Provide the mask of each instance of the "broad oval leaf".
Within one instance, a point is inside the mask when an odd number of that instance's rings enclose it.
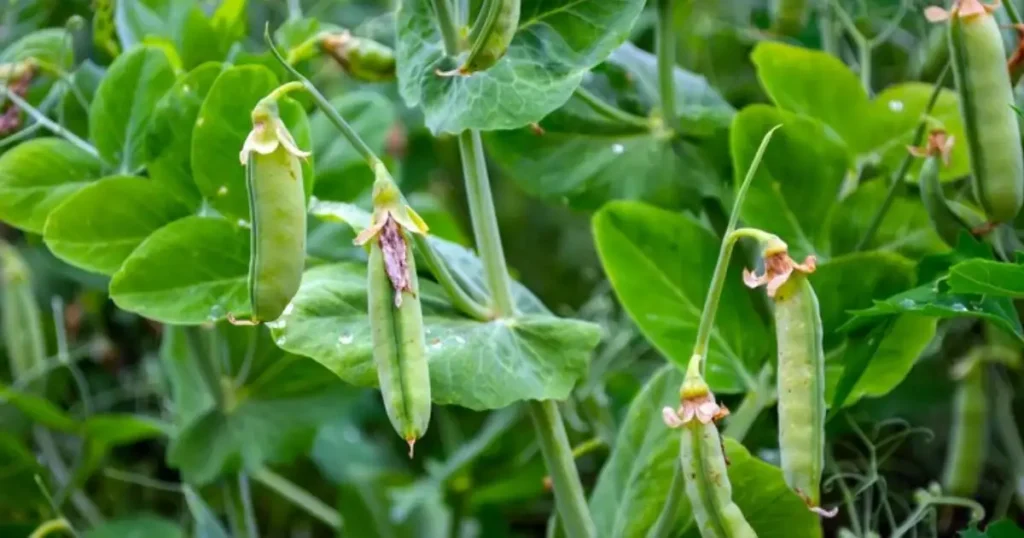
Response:
[[[435,72],[450,70],[458,66],[460,58],[445,57],[441,36],[430,0],[402,0],[396,22],[399,89],[407,105],[423,109],[428,127],[434,132],[460,132],[467,129],[485,130],[518,128],[539,120],[568,100],[586,72],[606,58],[614,49],[625,41],[644,4],[643,0],[522,0],[519,27],[506,55],[491,68],[468,76],[440,76]]]
[[[131,252],[151,234],[167,224],[190,215],[193,210],[173,195],[169,190],[154,180],[128,176],[105,178],[82,188],[54,210],[48,218],[43,238],[53,254],[65,261],[83,269],[107,275],[115,273]]]
[[[56,66],[65,70],[71,70],[74,60],[74,52],[66,30],[62,28],[46,28],[26,34],[0,51],[0,63],[16,62],[30,58]]]
[[[421,294],[433,402],[440,404],[453,404],[477,410],[500,408],[521,400],[564,399],[586,369],[590,353],[600,339],[600,328],[590,323],[544,315],[530,315],[480,322],[458,317],[437,285],[421,280]],[[312,268],[304,274],[302,286],[280,319],[270,324],[277,344],[287,351],[313,358],[349,383],[361,386],[377,386],[377,377],[373,360],[367,304],[365,266],[352,264],[337,264]]]
[[[228,68],[215,80],[201,108],[192,134],[191,165],[193,177],[201,192],[215,209],[233,219],[249,220],[249,205],[245,179],[245,169],[238,158],[245,139],[252,128],[251,113],[257,102],[279,86],[277,78],[266,66],[248,65]],[[281,117],[301,149],[311,148],[309,123],[302,108],[289,98],[279,101]],[[312,192],[313,178],[311,158],[303,161],[303,180],[307,194]]]
[[[828,222],[836,202],[843,179],[851,164],[845,146],[829,134],[824,125],[815,120],[763,105],[755,105],[743,109],[735,117],[730,135],[736,185],[742,181],[760,143],[767,132],[778,124],[784,125],[772,139],[750,187],[741,211],[742,220],[748,225],[770,231],[788,243],[794,255],[827,253]]]
[[[90,137],[105,162],[124,174],[132,174],[146,162],[144,142],[146,131],[157,102],[175,82],[175,74],[170,62],[162,50],[156,47],[142,46],[129,51],[119,56],[110,67],[98,88],[89,112]]]
[[[718,257],[720,240],[700,224],[682,215],[635,202],[616,201],[607,205],[593,217],[593,230],[597,247],[604,269],[620,301],[644,334],[662,354],[681,368],[685,367],[690,358],[705,298]],[[766,357],[771,346],[768,332],[741,282],[740,268],[734,262],[723,290],[708,352],[706,378],[716,392],[737,392],[743,390],[744,382]]]
[[[1024,265],[998,262],[990,260],[975,259],[959,263],[950,269],[948,281],[952,292],[956,293],[990,295],[995,296],[1010,297],[1015,299],[1024,298]]]
[[[249,266],[249,231],[224,220],[194,216],[173,222],[151,234],[125,261],[111,281],[110,288],[111,297],[119,307],[161,322],[177,324],[197,324],[224,319],[228,312],[241,317],[249,311],[247,279]]]
[[[21,144],[0,156],[0,219],[18,228],[33,233],[42,234],[48,215],[68,197],[100,176],[101,164],[97,157],[62,139],[54,138],[39,138]]]
[[[220,63],[207,63],[196,68],[178,80],[175,84],[157,104],[145,137],[146,166],[150,176],[172,188],[178,196],[187,201],[198,204],[202,197],[192,177],[191,162],[191,144],[194,127],[202,105],[213,84],[224,68]]]
[[[211,21],[206,17],[198,0],[134,0],[115,2],[115,25],[123,49],[127,50],[141,43],[163,42],[176,51],[187,69],[208,61],[222,59],[227,51],[228,40],[218,34]]]
[[[948,249],[936,232],[923,205],[918,197],[893,197],[892,204],[879,225],[871,241],[864,246],[862,250],[894,251],[914,259]],[[887,181],[876,180],[862,184],[851,194],[838,203],[830,223],[831,251],[836,256],[857,251],[858,244],[871,226],[871,222],[887,196],[889,186]]]
[[[316,179],[315,194],[319,199],[345,201],[351,200],[370,187],[373,181],[373,174],[365,160],[346,139],[338,134],[337,129],[328,119],[324,113],[318,110],[310,116],[310,128],[314,154],[316,158],[315,169]],[[348,122],[373,151],[379,155],[384,153],[389,133],[396,121],[397,115],[393,104],[381,94],[365,91],[346,94],[332,100],[331,104]]]

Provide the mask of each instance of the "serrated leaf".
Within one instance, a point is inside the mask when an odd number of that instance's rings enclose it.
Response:
[[[443,77],[436,74],[436,70],[447,71],[459,66],[459,58],[445,58],[439,29],[429,0],[402,0],[396,22],[399,89],[407,105],[423,109],[428,127],[434,132],[460,132],[466,129],[514,129],[539,120],[566,102],[589,69],[604,60],[614,49],[625,41],[644,4],[642,0],[523,0],[518,29],[506,55],[489,69],[466,76]]]
[[[102,179],[83,188],[71,196],[53,211],[47,221],[44,236],[47,245],[55,256],[77,267],[107,275],[115,273],[131,252],[151,234],[167,224],[190,215],[193,211],[159,183],[145,178],[125,176]]]
[[[698,223],[682,215],[635,202],[618,201],[607,204],[593,218],[593,233],[602,264],[619,300],[644,334],[665,357],[683,369],[690,359],[706,294],[718,256],[720,240]],[[706,377],[715,392],[727,393],[742,391],[744,378],[766,358],[770,345],[768,332],[753,306],[750,296],[742,285],[738,264],[733,264],[724,288],[708,352]]]
[[[247,278],[249,266],[249,231],[223,220],[193,216],[176,221],[151,234],[125,261],[110,283],[111,297],[119,307],[161,322],[179,324],[198,324],[208,321],[224,319],[227,313],[242,317],[249,309]]]
[[[440,404],[453,404],[477,410],[500,408],[520,400],[564,399],[586,369],[590,352],[600,340],[600,330],[596,325],[576,320],[558,318],[548,315],[525,315],[509,319],[479,322],[458,317],[439,288],[429,281],[421,281],[421,295],[433,402]],[[352,264],[336,264],[309,269],[304,275],[302,286],[284,315],[270,326],[278,345],[287,351],[313,358],[349,383],[361,386],[377,386],[377,377],[373,361],[367,305],[365,266]]]
[[[373,181],[373,174],[365,160],[344,137],[339,136],[337,129],[327,118],[323,112],[318,110],[310,116],[310,128],[314,154],[316,158],[315,168],[316,180],[315,195],[322,200],[350,201],[370,187]],[[398,117],[393,104],[381,94],[366,91],[345,94],[332,100],[331,105],[346,119],[356,132],[377,155],[384,154],[387,138]]]
[[[245,169],[239,161],[239,155],[246,137],[252,128],[251,113],[257,102],[278,87],[278,78],[269,70],[261,65],[235,66],[223,71],[213,84],[200,110],[192,136],[191,165],[194,180],[202,194],[215,209],[231,218],[249,221],[249,205],[245,179]],[[309,124],[304,112],[298,104],[287,98],[279,101],[280,115],[301,149],[311,148]],[[307,195],[313,190],[312,158],[303,160],[303,181]]]
[[[116,59],[99,85],[89,111],[90,125],[90,137],[105,162],[124,174],[132,174],[146,162],[144,143],[146,131],[157,102],[175,82],[175,74],[170,62],[162,50],[154,47],[143,46],[127,51]]]
[[[96,157],[66,141],[56,138],[39,138],[21,144],[0,156],[0,219],[13,226],[29,232],[41,234],[50,212],[75,192],[100,177],[100,162]]]
[[[1006,263],[989,260],[973,259],[956,264],[950,269],[948,282],[952,293],[988,295],[1018,299],[1024,297],[1024,265],[1012,263]]]

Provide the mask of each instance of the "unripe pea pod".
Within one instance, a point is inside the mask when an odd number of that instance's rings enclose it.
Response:
[[[771,4],[771,8],[773,16],[773,31],[779,34],[793,36],[799,34],[807,24],[811,4],[809,0],[773,0]]]
[[[925,148],[907,148],[910,153],[925,160],[919,173],[919,186],[921,200],[938,235],[950,246],[955,246],[962,231],[970,231],[971,227],[955,212],[943,194],[940,178],[941,165],[947,164],[954,140],[942,130],[935,130],[930,133]]]
[[[768,296],[773,298],[778,357],[777,376],[779,437],[781,466],[786,483],[801,497],[813,512],[830,517],[836,513],[820,508],[820,485],[824,464],[826,402],[822,321],[818,300],[807,276],[815,270],[815,258],[809,255],[803,263],[796,263],[788,254],[788,248],[779,238],[773,236],[762,244],[765,272],[763,276],[744,271],[744,281],[750,288],[766,284]]]
[[[952,424],[943,478],[943,485],[946,492],[953,495],[967,497],[974,495],[980,482],[988,447],[988,404],[985,383],[984,365],[978,356],[974,355],[966,359],[955,368],[954,377],[958,379],[953,405]]]
[[[521,0],[488,0],[483,3],[484,8],[478,15],[469,36],[471,47],[468,55],[460,67],[452,71],[437,73],[442,76],[466,75],[485,70],[496,64],[506,53],[518,29],[521,10]]]
[[[273,94],[256,105],[252,113],[253,129],[246,140],[240,155],[241,163],[246,166],[246,179],[251,220],[250,239],[250,264],[248,282],[252,314],[252,321],[242,322],[229,317],[233,323],[250,324],[276,320],[297,292],[301,281],[306,251],[306,212],[301,159],[308,157],[310,153],[300,150],[278,114],[277,96]]]
[[[406,233],[426,233],[427,227],[420,217],[402,202],[400,193],[384,166],[378,163],[373,195],[375,207],[371,226],[361,232],[355,242],[360,245],[369,244],[368,279],[368,305],[373,347],[373,355],[385,408],[394,429],[409,444],[409,457],[413,455],[414,443],[427,431],[431,412],[431,388],[418,283],[414,258]]]
[[[2,309],[0,313],[2,317],[2,331],[4,346],[9,360],[13,380],[17,380],[35,370],[42,368],[46,360],[46,352],[40,310],[33,294],[29,268],[15,249],[9,244],[0,242],[0,271],[2,271],[2,287],[0,291],[3,295]]]
[[[991,12],[995,7],[981,4],[978,0],[960,0],[951,12],[933,6],[925,12],[930,21],[948,20],[950,55],[953,68],[972,172],[972,184],[975,196],[985,211],[990,221],[997,224],[1011,221],[1016,217],[1024,201],[1024,156],[1021,152],[1021,138],[1017,122],[1011,108],[1014,102],[1001,31]]]
[[[396,61],[394,52],[391,48],[371,39],[352,35],[347,29],[339,33],[322,35],[320,39],[321,48],[328,54],[352,77],[367,82],[380,82],[393,80],[396,75]]]

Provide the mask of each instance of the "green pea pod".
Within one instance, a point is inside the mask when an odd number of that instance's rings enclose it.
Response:
[[[241,162],[245,164],[251,223],[250,267],[248,281],[252,313],[252,323],[277,320],[298,290],[303,272],[306,246],[306,212],[301,159],[309,156],[308,152],[301,151],[279,117],[276,100],[264,100],[253,110],[252,117],[254,127],[246,141],[241,154]]]
[[[40,310],[33,294],[29,268],[15,249],[8,244],[0,242],[0,269],[2,269],[2,287],[0,291],[3,296],[1,315],[4,346],[7,351],[13,379],[17,380],[35,370],[42,368],[46,360],[45,340],[43,334]]]
[[[773,31],[783,35],[794,36],[800,33],[807,24],[811,5],[810,0],[773,0],[771,5],[773,16]]]
[[[727,472],[727,466],[718,429],[714,422],[705,423],[695,420],[684,425],[681,432],[680,453],[681,472],[685,478],[685,488],[692,507],[694,517],[703,538],[756,538],[756,534],[732,499],[732,488]]]
[[[970,231],[970,227],[952,207],[944,196],[940,180],[940,170],[942,165],[948,161],[953,144],[953,138],[948,136],[943,130],[934,130],[929,134],[927,142],[923,148],[908,147],[911,154],[925,159],[920,171],[918,179],[921,200],[938,235],[950,246],[955,246],[962,231]]]
[[[418,216],[401,201],[401,196],[382,164],[378,169],[374,189],[374,214],[372,224],[357,237],[356,244],[369,244],[368,281],[368,302],[374,357],[380,388],[388,416],[395,430],[408,444],[411,458],[415,442],[427,431],[431,412],[431,389],[415,260],[406,235],[406,230],[416,233],[426,233],[426,227]]]
[[[985,383],[984,365],[975,358],[969,358],[959,366],[957,376],[959,380],[954,397],[952,424],[943,480],[944,488],[949,494],[966,497],[973,495],[979,484],[985,461],[988,444],[988,406]]]
[[[321,37],[321,48],[328,54],[352,77],[367,82],[382,82],[394,80],[396,75],[396,61],[394,52],[391,48],[368,38],[355,36],[346,30],[338,34],[327,34]]]
[[[1014,102],[1001,31],[988,6],[984,6],[977,0],[961,0],[953,12],[949,14],[949,41],[951,57],[972,170],[974,193],[992,223],[1012,222],[1024,202],[1024,157],[1021,152],[1021,138],[1017,122],[1011,108]]]
[[[491,0],[484,4],[486,11],[480,13],[477,21],[470,34],[470,41],[472,45],[468,56],[457,72],[464,75],[485,70],[496,64],[507,52],[512,40],[517,32],[521,11],[521,0]]]

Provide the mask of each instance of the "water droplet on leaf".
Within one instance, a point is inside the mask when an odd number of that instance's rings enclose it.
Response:
[[[619,143],[614,143],[611,148],[613,153],[617,154],[621,154],[625,151],[623,150],[625,149],[623,145]]]
[[[346,345],[351,344],[354,340],[354,335],[347,333],[340,335],[338,340],[339,344]]]

